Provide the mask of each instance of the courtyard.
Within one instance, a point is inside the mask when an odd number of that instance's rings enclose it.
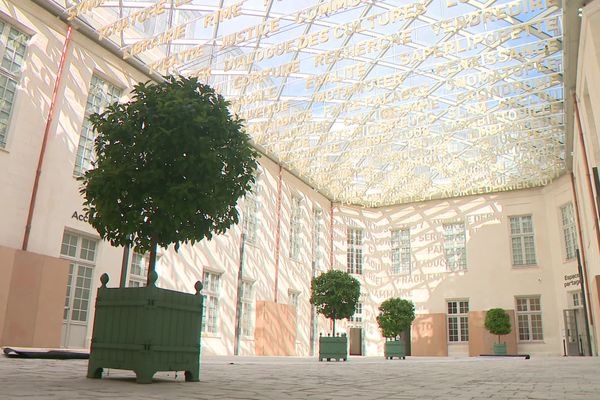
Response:
[[[505,400],[527,399],[558,400],[600,399],[599,358],[581,357],[561,358],[557,357],[509,358],[451,358],[409,357],[405,360],[385,360],[381,357],[351,357],[348,362],[318,362],[315,358],[301,357],[237,357],[203,356],[199,383],[186,383],[182,373],[157,373],[153,384],[147,385],[136,384],[133,372],[110,369],[102,381],[85,378],[87,360],[49,360],[0,358],[0,399],[7,399],[219,399],[405,399],[434,400],[477,400],[482,399]]]

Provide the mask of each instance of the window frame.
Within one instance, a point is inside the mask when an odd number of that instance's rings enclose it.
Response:
[[[298,195],[291,195],[290,220],[290,237],[289,258],[296,261],[300,260],[302,237],[302,197]]]
[[[65,229],[61,241],[61,247],[59,251],[59,257],[70,262],[63,312],[63,321],[66,323],[84,325],[88,323],[90,318],[90,311],[93,295],[93,283],[95,279],[96,263],[98,256],[100,240],[97,238]],[[91,271],[90,276],[84,276],[83,278],[90,282],[87,291],[87,298],[83,296],[77,297],[77,283],[80,277],[80,268],[86,271]],[[83,244],[84,240],[94,244],[92,251],[94,255],[92,259],[81,255],[84,251]],[[75,240],[74,244],[70,239],[66,249],[74,249],[74,255],[70,251],[64,252],[65,244],[65,239],[67,235]],[[85,309],[81,307],[75,308],[75,301],[81,302],[85,301],[86,305]],[[86,250],[86,254],[90,252],[89,246]],[[80,319],[82,312],[84,313],[84,318]],[[77,318],[73,318],[77,310]]]
[[[145,287],[147,282],[147,278],[148,260],[149,255],[140,253],[133,251],[130,258],[128,265],[129,265],[127,276],[127,287]],[[133,269],[134,265],[134,259],[139,259],[140,274],[134,273]],[[158,256],[156,261],[158,262]]]
[[[517,334],[517,339],[519,343],[540,343],[544,341],[544,334],[542,312],[542,306],[541,295],[524,295],[520,296],[515,296],[515,315]],[[532,316],[539,316],[539,328],[541,337],[534,339]],[[528,339],[522,339],[521,315],[527,317],[527,331]],[[527,311],[519,310],[519,300],[527,300]],[[537,299],[539,306],[539,310],[531,310],[531,299]]]
[[[411,235],[411,231],[410,227],[401,227],[390,231],[390,250],[391,274],[396,275],[410,275],[412,271],[412,256]],[[407,246],[404,244],[402,234],[403,232],[407,232]],[[404,261],[407,261],[408,265],[404,266]],[[408,254],[404,253],[407,248],[408,250]],[[394,238],[395,234],[397,234],[398,238]]]
[[[362,324],[364,320],[364,303],[363,303],[359,301],[359,302],[356,303],[355,311],[353,315],[348,319],[348,322],[352,324]]]
[[[10,81],[14,86],[14,93],[11,100],[10,107],[5,111],[8,115],[5,122],[6,126],[4,132],[0,133],[0,150],[7,151],[12,135],[11,136],[13,113],[17,99],[17,95],[20,89],[21,81],[23,77],[23,72],[27,64],[29,53],[29,44],[35,33],[18,22],[19,21],[12,22],[0,17],[0,23],[4,24],[0,33],[0,76],[6,79],[7,87]],[[9,70],[2,65],[7,52],[9,39],[11,33],[11,29],[26,37],[24,44],[24,51],[22,55],[22,64],[19,65],[18,72]],[[13,53],[16,53],[18,49],[12,49]]]
[[[447,222],[442,224],[443,234],[442,232],[442,237],[444,252],[444,256],[446,264],[446,272],[454,272],[467,271],[468,268],[467,263],[467,231],[465,221],[458,221],[456,222]],[[450,233],[447,232],[447,227],[455,227],[459,225],[462,227],[461,233],[457,233],[453,231]],[[459,262],[457,267],[455,262],[451,263],[450,256],[456,257],[458,255]],[[462,235],[461,247],[457,246],[458,241],[456,238],[459,234]],[[457,253],[457,249],[462,249],[461,255]],[[448,251],[452,248],[452,254]]]
[[[511,254],[511,264],[513,268],[521,268],[534,267],[538,266],[537,248],[535,234],[535,227],[533,219],[533,214],[529,213],[529,214],[508,215],[508,227],[510,240],[509,243]],[[531,221],[532,233],[523,233],[513,234],[512,229],[512,219],[521,219],[525,217],[529,217]],[[522,253],[523,263],[519,264],[515,263],[515,255],[513,243],[513,238],[520,238],[520,244]],[[525,237],[528,237],[531,236],[533,245],[533,255],[534,259],[532,263],[528,262],[526,254],[526,246],[524,241]],[[521,221],[519,226],[522,231],[523,225]]]
[[[559,215],[562,234],[563,249],[564,261],[571,261],[576,260],[576,253],[579,246],[577,227],[575,212],[573,202],[570,201],[559,206]],[[572,221],[568,221],[568,225],[565,224],[565,219],[564,210],[569,209],[571,213]],[[569,240],[572,240],[572,248],[571,250]]]
[[[261,173],[260,172],[256,174],[254,182],[251,189],[245,197],[244,206],[243,225],[242,227],[246,242],[250,244],[256,244],[258,241],[258,233],[260,221],[260,204],[259,197],[261,193],[260,180]]]
[[[90,115],[104,111],[108,105],[120,100],[124,95],[124,90],[122,86],[116,84],[98,71],[94,69],[89,81],[87,95],[84,107],[84,112],[83,117],[79,131],[79,136],[75,152],[75,158],[72,175],[76,178],[83,176],[87,170],[86,163],[86,155],[88,151],[90,155],[89,163],[93,163],[95,159],[94,143],[97,135],[89,120]],[[113,98],[106,104],[99,104],[95,110],[89,110],[96,104],[90,104],[91,96],[96,88],[94,85],[95,80],[102,82],[103,89],[111,89],[102,91],[103,96]],[[112,90],[120,94],[115,98],[108,93]],[[91,143],[91,149],[86,147],[87,143]],[[80,155],[80,148],[84,149]],[[84,133],[86,134],[84,143]]]
[[[323,230],[323,209],[319,207],[313,207],[312,214],[312,252],[311,257],[315,271],[319,270],[319,265],[322,259],[321,244],[321,238]]]
[[[216,336],[220,334],[220,310],[223,272],[210,270],[205,268],[202,273],[202,284],[203,282],[202,295],[204,296],[203,307],[203,314],[201,330],[202,334],[206,334]],[[210,315],[212,319],[214,313],[214,322],[210,324],[208,323],[209,311],[214,311]],[[218,286],[214,291],[214,276],[218,278]],[[211,308],[211,300],[215,299],[215,306]],[[206,275],[213,277],[207,282]],[[214,330],[208,330],[209,325]]]
[[[242,279],[241,283],[240,292],[240,335],[246,338],[250,338],[254,337],[255,321],[254,323],[255,305],[255,281],[246,279]]]
[[[362,275],[364,262],[364,230],[363,228],[347,226],[347,259],[346,268],[347,272],[351,274]],[[358,240],[358,233],[360,233],[360,240]]]
[[[469,318],[470,306],[468,298],[463,298],[459,299],[446,299],[446,324],[447,344],[468,344],[470,338],[469,325]],[[456,320],[456,334],[457,340],[451,340],[455,336],[451,334],[451,321]],[[455,303],[455,308],[456,312],[451,313],[450,306],[451,303]],[[466,311],[463,311],[463,303],[466,303]]]

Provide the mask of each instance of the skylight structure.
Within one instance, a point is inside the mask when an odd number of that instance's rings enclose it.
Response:
[[[140,58],[152,71],[194,76],[211,85],[231,102],[232,110],[246,120],[247,130],[258,147],[333,201],[373,207],[447,197],[496,192],[545,185],[565,171],[565,125],[563,71],[563,14],[558,0],[386,0],[156,0],[152,1],[114,0],[59,1],[59,5],[123,49],[124,58]]]

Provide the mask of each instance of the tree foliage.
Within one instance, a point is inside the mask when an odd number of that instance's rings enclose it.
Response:
[[[130,102],[112,104],[101,114],[94,114],[89,118],[98,135],[94,144],[97,157],[94,168],[84,173],[81,191],[84,197],[84,207],[90,223],[112,245],[134,245],[138,251],[155,251],[157,244],[164,247],[174,243],[177,250],[181,243],[191,243],[223,233],[233,224],[238,223],[239,217],[236,205],[238,198],[250,189],[256,167],[256,153],[249,143],[249,137],[243,129],[243,121],[229,114],[227,101],[209,86],[199,83],[196,78],[168,77],[162,83],[140,83],[135,86]]]
[[[389,338],[394,338],[398,336],[404,331],[410,328],[411,325],[415,318],[415,306],[411,301],[398,298],[389,298],[382,303],[379,307],[379,314],[376,319],[383,336]]]
[[[310,301],[316,308],[317,312],[325,316],[334,320],[334,336],[335,334],[335,320],[347,318],[351,317],[355,312],[356,305],[359,299],[360,293],[360,283],[356,279],[346,272],[335,270],[331,270],[320,275],[312,279],[311,287],[312,291]]]
[[[509,315],[504,309],[500,308],[494,308],[487,311],[484,325],[487,330],[492,334],[500,336],[501,335],[509,334],[512,329]],[[501,339],[498,337],[499,341]]]

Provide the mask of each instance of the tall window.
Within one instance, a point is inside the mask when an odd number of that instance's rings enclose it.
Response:
[[[363,230],[358,228],[347,228],[347,272],[353,274],[362,274],[363,258]]]
[[[294,307],[295,314],[296,318],[296,340],[300,339],[299,338],[298,331],[299,326],[299,322],[298,320],[300,316],[299,304],[299,300],[300,292],[291,289],[289,290],[288,291],[288,304]]]
[[[448,330],[448,341],[453,343],[468,342],[469,338],[468,325],[468,320],[469,304],[468,300],[453,300],[447,302],[447,306],[448,312],[447,316]]]
[[[582,308],[583,304],[581,296],[581,291],[577,290],[578,291],[573,291],[569,292],[569,302],[572,308]]]
[[[240,322],[241,322],[241,336],[253,336],[253,321],[254,303],[254,299],[253,282],[249,281],[242,281],[241,291],[240,295],[241,299]]]
[[[204,271],[203,276],[203,287],[202,294],[205,296],[203,306],[202,332],[218,333],[218,322],[219,300],[221,287],[221,275],[213,272]]]
[[[391,249],[392,271],[393,274],[410,274],[411,270],[411,257],[410,234],[410,229],[402,229],[400,230],[395,230],[391,232]]]
[[[565,249],[566,259],[568,260],[576,258],[577,238],[573,204],[569,202],[560,208],[562,225]]]
[[[27,46],[30,36],[22,32],[5,22],[0,21],[0,55],[2,58],[0,65],[0,148],[6,148],[7,132],[18,83],[20,80],[22,68],[25,60]]]
[[[66,320],[81,322],[86,322],[88,316],[92,282],[97,246],[97,240],[91,239],[64,231],[61,248],[61,256],[70,261],[66,295],[63,317]]]
[[[259,193],[260,187],[258,183],[259,175],[257,175],[251,191],[245,196],[245,207],[243,227],[246,240],[252,243],[256,243],[258,223],[259,201]]]
[[[290,257],[294,259],[298,259],[300,254],[301,234],[301,198],[296,196],[292,196],[291,214],[290,237]]]
[[[513,265],[517,266],[530,265],[536,264],[535,250],[533,229],[532,216],[530,215],[525,215],[523,216],[518,216],[510,217]]]
[[[362,303],[358,303],[356,304],[355,313],[350,317],[350,321],[356,323],[361,323],[363,320],[363,305]]]
[[[91,114],[101,112],[109,105],[119,100],[122,94],[122,90],[108,82],[93,74],[87,100],[83,124],[81,129],[80,136],[75,163],[74,176],[80,176],[91,167],[95,157],[93,146],[96,134],[92,127],[89,118]]]
[[[457,271],[466,269],[466,239],[464,223],[443,224],[444,232],[444,248],[447,267],[448,271]]]
[[[519,341],[536,341],[543,340],[542,320],[540,298],[539,296],[532,296],[530,297],[522,297],[516,298],[517,310],[517,320],[519,332]]]
[[[128,287],[141,287],[146,286],[147,276],[147,271],[148,259],[145,255],[135,252],[132,255],[131,260],[128,281]]]
[[[313,217],[312,254],[312,258],[313,264],[315,271],[318,269],[321,258],[321,241],[322,227],[323,213],[320,208],[313,208]]]

